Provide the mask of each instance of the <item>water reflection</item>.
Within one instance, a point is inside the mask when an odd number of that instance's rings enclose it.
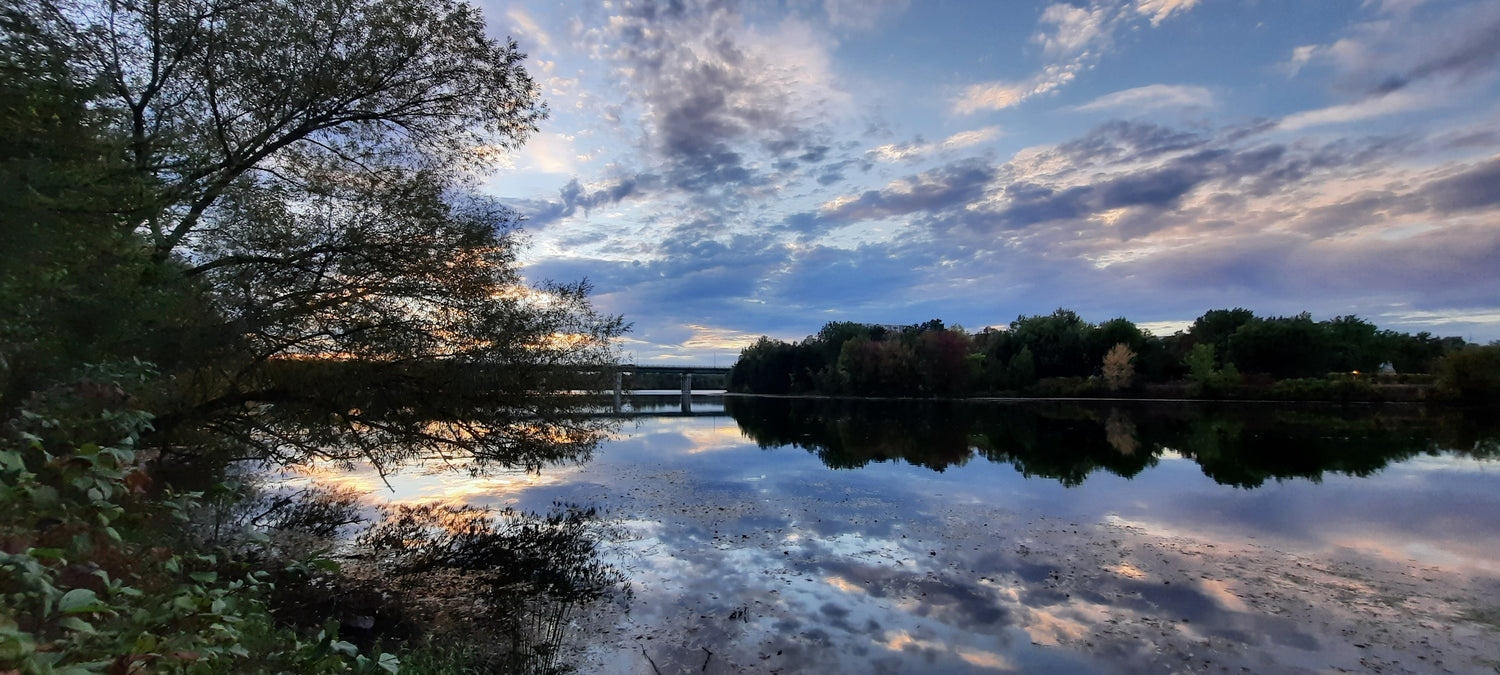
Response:
[[[600,549],[601,558],[629,576],[635,595],[628,614],[590,613],[588,672],[1162,672],[1175,671],[1328,672],[1336,669],[1469,672],[1500,660],[1500,605],[1500,498],[1491,457],[1497,456],[1494,418],[1415,408],[1323,408],[815,401],[727,398],[718,417],[714,399],[694,400],[691,416],[672,395],[631,401],[633,415],[588,463],[504,483],[435,471],[389,477],[392,490],[371,499],[406,504],[490,504],[540,511],[556,501],[599,507],[622,534]]]
[[[1252,488],[1273,480],[1300,478],[1319,481],[1326,474],[1368,476],[1393,462],[1449,451],[1479,457],[1500,456],[1500,434],[1491,415],[1453,411],[1437,412],[1415,407],[1364,409],[1255,406],[1220,407],[1193,405],[1034,403],[1023,406],[976,402],[878,401],[734,397],[725,401],[725,409],[746,435],[764,448],[795,446],[811,452],[830,468],[847,469],[896,459],[938,471],[965,464],[977,455],[996,463],[1007,463],[1027,477],[1046,477],[1074,487],[1099,470],[1129,478],[1158,463],[1168,453],[1192,459],[1217,483]]]

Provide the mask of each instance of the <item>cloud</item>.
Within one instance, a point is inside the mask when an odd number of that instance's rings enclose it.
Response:
[[[660,181],[657,176],[647,174],[627,177],[586,187],[575,177],[559,190],[558,201],[532,200],[510,200],[510,205],[527,219],[526,226],[529,231],[536,232],[557,221],[574,216],[580,210],[586,213],[596,207],[618,203],[627,198],[659,186]]]
[[[1289,194],[1323,182],[1337,182],[1339,175],[1365,173],[1412,147],[1408,141],[1378,137],[1295,143],[1251,143],[1233,127],[1216,134],[1180,130],[1143,122],[1111,121],[1072,141],[1023,153],[998,166],[983,158],[966,159],[894,180],[883,188],[828,201],[818,212],[789,219],[788,226],[805,233],[867,221],[894,219],[927,230],[931,236],[980,250],[1021,245],[1037,255],[1071,255],[1100,262],[1150,255],[1152,234],[1171,231],[1173,237],[1222,237],[1221,229],[1239,223],[1248,226],[1262,217],[1244,213],[1251,205],[1267,211],[1266,219],[1285,222],[1321,236],[1348,228],[1333,219],[1381,210],[1404,215],[1435,198],[1409,194],[1409,187],[1394,191],[1382,201],[1349,202],[1347,195],[1305,205],[1303,214],[1270,215]],[[1452,184],[1452,192],[1472,195],[1483,187],[1492,168],[1486,165],[1464,173],[1441,176],[1450,183],[1433,184],[1433,195]],[[1142,240],[1134,252],[1120,253],[1120,242]],[[1469,201],[1490,199],[1491,191]]]
[[[601,280],[600,287],[630,289],[608,297],[641,321],[719,326],[746,332],[809,332],[825,320],[907,321],[938,316],[966,324],[985,325],[1016,311],[1042,311],[1057,304],[1108,315],[1123,310],[1144,320],[1194,316],[1206,307],[1239,304],[1273,312],[1375,313],[1385,303],[1430,298],[1438,305],[1494,306],[1500,296],[1475,280],[1500,279],[1500,270],[1479,272],[1489,257],[1500,253],[1500,234],[1490,225],[1500,206],[1500,157],[1442,168],[1402,165],[1431,145],[1417,138],[1268,139],[1230,126],[1217,131],[1186,130],[1142,122],[1111,121],[1069,142],[1033,148],[1001,162],[990,155],[957,159],[891,180],[881,187],[828,200],[818,209],[795,214],[749,238],[728,238],[689,226],[654,250],[661,262],[618,266],[624,285]],[[832,245],[828,234],[877,227],[883,235],[857,244]]]
[[[1171,15],[1189,10],[1198,0],[1138,0],[1128,12],[1116,0],[1097,0],[1085,7],[1064,3],[1049,4],[1041,14],[1038,28],[1029,41],[1042,46],[1042,53],[1049,61],[1030,77],[1019,79],[999,79],[976,83],[965,87],[953,101],[953,111],[963,114],[1010,108],[1034,97],[1054,92],[1073,81],[1097,62],[1112,44],[1114,32],[1130,26],[1134,17],[1149,17],[1153,27]]]
[[[1095,127],[1081,137],[1059,144],[1056,149],[1069,164],[1081,168],[1103,162],[1130,163],[1150,160],[1164,154],[1205,147],[1212,139],[1200,133],[1182,130],[1142,121],[1111,120]]]
[[[1086,66],[1081,61],[1072,63],[1048,65],[1030,79],[1020,82],[993,81],[971,85],[965,88],[954,104],[955,112],[966,114],[987,110],[999,110],[1011,107],[1033,97],[1052,92],[1074,80]]]
[[[990,142],[1002,136],[1003,132],[999,126],[987,126],[982,128],[959,132],[952,135],[937,143],[927,143],[920,140],[906,143],[888,144],[876,147],[867,154],[875,159],[888,162],[910,161],[926,157],[936,152],[951,152]]]
[[[1410,91],[1395,91],[1377,95],[1354,102],[1294,113],[1283,118],[1278,125],[1281,130],[1293,131],[1315,126],[1350,123],[1442,104],[1442,101],[1431,96]]]
[[[1294,74],[1310,63],[1321,63],[1332,67],[1339,88],[1360,97],[1385,95],[1418,83],[1435,81],[1449,88],[1477,79],[1491,79],[1500,60],[1500,3],[1476,2],[1457,5],[1440,12],[1419,14],[1406,11],[1416,3],[1388,2],[1381,7],[1388,15],[1351,27],[1347,36],[1329,44],[1304,45],[1295,49],[1286,67]]]
[[[1187,11],[1197,4],[1199,0],[1137,0],[1133,9],[1138,13],[1149,17],[1153,26],[1157,25],[1174,14]]]
[[[1500,129],[1481,106],[1426,127],[1420,114],[1391,135],[1371,135],[1357,123],[1429,105],[1463,105],[1445,93],[1488,91],[1492,76],[1462,68],[1483,54],[1405,39],[1403,29],[1437,41],[1457,4],[1441,3],[1354,27],[1292,53],[1303,82],[1326,77],[1332,98],[1278,120],[1246,116],[1218,128],[1157,111],[1185,108],[1223,114],[1220,82],[1154,84],[1111,92],[1073,108],[1091,116],[1063,116],[1044,126],[1050,142],[1000,156],[1002,128],[979,121],[945,137],[902,108],[851,110],[866,92],[841,93],[830,62],[837,41],[813,20],[855,31],[870,26],[843,6],[804,4],[798,18],[768,23],[754,6],[723,2],[614,2],[572,33],[612,68],[618,91],[590,83],[600,114],[611,115],[610,133],[631,133],[624,153],[580,132],[555,159],[598,152],[600,173],[579,177],[548,198],[506,202],[528,215],[545,254],[527,263],[527,277],[591,278],[601,310],[626,314],[639,327],[640,350],[683,355],[752,334],[804,336],[826,320],[916,322],[935,317],[980,326],[1065,305],[1103,319],[1121,313],[1144,321],[1198,316],[1206,307],[1245,305],[1263,312],[1377,315],[1399,304],[1411,313],[1500,306],[1493,257],[1500,253]],[[1045,10],[1028,50],[1032,68],[950,91],[952,110],[963,113],[1002,110],[1062,89],[1110,54],[1125,33],[1184,16],[1198,4],[1104,0]],[[1361,53],[1380,67],[1358,70]],[[1460,55],[1442,70],[1440,53]],[[1097,122],[1091,129],[1066,131],[1068,125]]]
[[[1434,181],[1421,188],[1419,192],[1431,200],[1432,208],[1445,213],[1476,210],[1500,205],[1500,156],[1486,162],[1468,168],[1454,175]]]
[[[1052,57],[1069,56],[1078,54],[1108,41],[1111,12],[1109,7],[1101,5],[1085,8],[1057,2],[1045,8],[1040,19],[1043,28],[1032,37],[1032,41],[1042,45],[1045,54]]]
[[[1288,72],[1288,77],[1295,77],[1301,70],[1305,66],[1318,56],[1322,48],[1318,45],[1303,45],[1294,48],[1288,61],[1283,64],[1282,68]]]
[[[971,203],[980,199],[995,176],[994,168],[984,161],[970,160],[947,165],[936,170],[897,180],[882,189],[866,191],[857,197],[844,197],[827,202],[817,215],[822,221],[849,222],[879,219],[922,211],[939,211]]]
[[[823,6],[829,22],[832,26],[865,30],[875,27],[882,20],[905,12],[910,4],[910,0],[824,0]]]
[[[627,84],[627,91],[642,108],[644,144],[663,163],[659,171],[668,183],[687,192],[700,193],[718,188],[735,189],[761,184],[766,178],[758,168],[760,158],[778,159],[801,156],[825,142],[817,138],[816,126],[833,100],[840,96],[830,74],[826,41],[805,24],[787,20],[767,35],[752,28],[730,3],[699,2],[626,2],[597,38]]]
[[[515,27],[522,38],[532,41],[545,53],[554,52],[554,46],[550,36],[523,7],[511,7],[506,13],[506,17]]]
[[[575,169],[575,164],[578,160],[578,153],[574,145],[575,137],[558,133],[539,133],[532,136],[517,152],[513,161],[519,168],[543,173],[572,174]]]
[[[1134,113],[1165,108],[1207,108],[1215,106],[1212,92],[1201,86],[1155,84],[1119,91],[1099,97],[1088,103],[1076,107],[1075,110],[1089,112],[1116,109],[1124,109]]]
[[[888,245],[864,245],[851,249],[815,246],[798,251],[776,274],[767,280],[767,298],[787,311],[803,315],[835,307],[840,313],[860,320],[880,322],[893,315],[893,309],[910,302],[909,295],[922,284],[929,268],[937,263],[933,251],[918,245],[897,243]]]
[[[969,85],[955,103],[955,111],[966,114],[984,110],[998,110],[1014,106],[1036,93],[1035,86],[1031,85],[995,81]]]

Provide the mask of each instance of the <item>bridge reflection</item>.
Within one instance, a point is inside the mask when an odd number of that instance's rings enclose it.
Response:
[[[723,395],[718,393],[706,394],[644,394],[640,393],[621,395],[617,392],[613,405],[610,409],[598,411],[600,416],[628,418],[675,417],[709,417],[726,415],[723,402]]]

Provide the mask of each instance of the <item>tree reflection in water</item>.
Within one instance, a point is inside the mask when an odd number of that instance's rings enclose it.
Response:
[[[619,535],[594,509],[558,503],[546,515],[452,504],[395,504],[380,506],[378,519],[369,525],[357,490],[316,486],[293,490],[259,486],[252,482],[234,484],[233,492],[210,497],[197,517],[207,543],[239,549],[275,574],[276,591],[267,599],[275,616],[310,633],[325,629],[324,621],[334,621],[340,637],[365,647],[406,643],[409,647],[463,651],[462,662],[485,671],[558,674],[572,669],[567,656],[579,612],[597,611],[612,602],[627,608],[633,593],[625,573],[599,559],[598,543]],[[267,536],[243,539],[252,530]]]
[[[384,506],[383,519],[357,539],[356,550],[371,557],[374,569],[396,583],[428,624],[445,632],[481,630],[487,640],[509,643],[497,664],[506,672],[556,672],[566,668],[560,654],[574,611],[608,599],[627,603],[632,593],[626,577],[619,569],[600,562],[597,551],[598,527],[595,509],[559,504],[545,518],[508,509],[497,512],[463,505]]]
[[[332,622],[339,637],[366,648],[398,645],[445,654],[440,663],[462,662],[483,672],[566,673],[580,620],[613,602],[627,609],[633,593],[624,572],[601,561],[598,544],[617,535],[595,509],[558,503],[546,514],[441,503],[383,505],[373,513],[365,490],[318,483],[295,488],[261,471],[284,462],[349,468],[363,460],[382,476],[404,468],[419,467],[482,476],[497,470],[535,472],[544,466],[583,462],[619,423],[579,405],[580,395],[550,401],[538,399],[528,411],[507,405],[450,416],[430,406],[378,406],[353,411],[365,422],[319,426],[293,407],[260,415],[258,468],[200,462],[172,466],[187,478],[181,483],[202,485],[204,500],[192,515],[191,544],[224,548],[274,575],[275,591],[267,600],[274,616],[312,637]],[[390,426],[377,422],[394,416],[404,419]]]
[[[1316,482],[1329,473],[1366,477],[1389,464],[1423,454],[1454,452],[1483,457],[1500,456],[1500,433],[1492,411],[1434,410],[1420,407],[1344,408],[1333,406],[1291,406],[1082,403],[1037,402],[1016,404],[975,401],[915,401],[730,397],[724,406],[746,435],[764,448],[792,445],[816,454],[829,468],[845,469],[896,459],[937,471],[964,464],[977,454],[993,462],[1010,464],[1025,476],[1052,478],[1067,486],[1080,485],[1098,469],[1129,478],[1152,466],[1168,451],[1197,462],[1205,474],[1221,484],[1253,488],[1269,480],[1306,479]]]

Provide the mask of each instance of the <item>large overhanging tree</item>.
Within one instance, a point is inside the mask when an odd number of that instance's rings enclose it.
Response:
[[[120,233],[137,239],[156,269],[143,283],[172,285],[208,294],[212,315],[166,322],[154,348],[141,350],[172,376],[157,404],[157,439],[166,450],[226,437],[272,450],[389,457],[392,452],[475,452],[504,463],[535,466],[558,454],[586,450],[600,426],[579,413],[578,391],[598,386],[588,367],[613,360],[611,340],[624,330],[619,317],[601,316],[588,305],[586,284],[525,286],[517,271],[518,219],[511,211],[473,192],[475,182],[497,157],[523,143],[545,113],[515,43],[489,39],[477,8],[449,0],[12,0],[8,10],[31,21],[47,47],[65,55],[72,75],[143,192],[113,219]]]

